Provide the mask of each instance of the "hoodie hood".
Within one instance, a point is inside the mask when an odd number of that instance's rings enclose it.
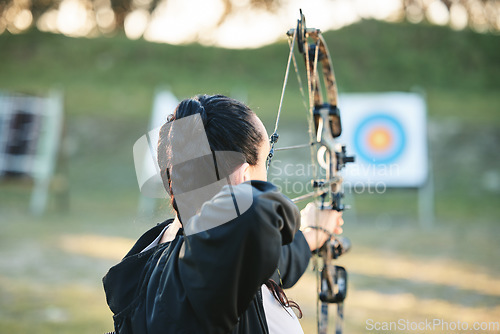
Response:
[[[123,259],[120,263],[110,268],[108,272],[103,279],[103,284],[106,296],[107,302],[111,310],[114,314],[118,314],[132,303],[137,296],[136,292],[140,289],[144,275],[145,264],[150,260],[151,256],[155,251],[157,247],[154,247],[145,252],[140,252],[152,243],[165,227],[174,220],[170,219],[159,224],[143,234]]]

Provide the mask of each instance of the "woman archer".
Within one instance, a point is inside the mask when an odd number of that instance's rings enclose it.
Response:
[[[320,210],[309,204],[302,212],[272,184],[267,182],[266,161],[270,149],[266,130],[259,118],[243,103],[221,95],[200,95],[180,102],[170,120],[161,127],[158,145],[158,163],[164,184],[169,193],[176,216],[146,231],[121,262],[110,269],[103,280],[108,305],[114,314],[115,333],[119,334],[174,333],[226,333],[251,334],[304,333],[292,308],[301,313],[298,305],[288,299],[282,289],[293,286],[305,271],[312,251],[322,246],[333,233],[341,234],[342,216],[338,211]]]

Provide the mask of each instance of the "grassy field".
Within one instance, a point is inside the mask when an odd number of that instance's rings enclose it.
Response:
[[[123,256],[135,238],[150,226],[169,215],[169,207],[162,202],[152,215],[137,212],[139,197],[132,158],[132,145],[146,130],[155,90],[167,86],[180,98],[203,92],[227,94],[245,99],[263,119],[268,129],[272,127],[279,98],[288,49],[285,42],[254,50],[225,50],[194,45],[172,46],[129,40],[119,35],[112,38],[75,39],[33,31],[22,35],[0,35],[0,90],[46,93],[50,88],[61,87],[65,94],[66,132],[66,165],[61,171],[69,181],[69,209],[65,213],[57,197],[52,198],[47,215],[33,218],[28,212],[30,182],[1,182],[0,187],[0,333],[100,333],[112,329],[111,313],[107,308],[100,280],[107,270]],[[500,250],[497,239],[500,232],[500,170],[498,152],[500,141],[500,90],[499,36],[450,31],[446,28],[366,21],[326,35],[341,92],[390,91],[408,91],[417,85],[426,91],[429,111],[429,140],[435,187],[435,222],[431,229],[423,229],[418,224],[417,192],[412,189],[393,189],[379,195],[362,194],[347,196],[354,209],[346,213],[345,235],[353,241],[353,250],[340,261],[350,273],[349,290],[345,311],[346,333],[368,333],[366,321],[420,321],[438,319],[450,322],[500,321]],[[302,306],[305,315],[302,321],[306,333],[315,333],[315,278],[311,271],[288,294]],[[297,87],[292,77],[285,102],[280,143],[285,144],[304,121]],[[500,333],[498,329],[477,332]],[[416,332],[397,330],[390,333]]]

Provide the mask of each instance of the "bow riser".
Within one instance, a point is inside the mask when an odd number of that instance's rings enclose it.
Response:
[[[341,211],[345,208],[341,203],[342,195],[342,179],[338,175],[344,163],[339,163],[338,159],[341,155],[341,151],[335,141],[336,137],[340,136],[342,130],[340,118],[340,112],[337,106],[338,94],[334,72],[331,63],[331,58],[323,37],[319,29],[305,29],[303,32],[302,47],[304,58],[308,72],[309,90],[310,103],[313,107],[312,113],[317,142],[321,147],[318,151],[318,161],[324,161],[319,163],[325,170],[325,176],[326,180],[336,179],[330,186],[330,205],[322,208],[332,209]],[[321,67],[323,78],[323,84],[328,102],[329,103],[325,103],[321,89],[318,66]],[[324,182],[319,180],[315,184],[320,187]],[[308,43],[310,39],[313,43]]]

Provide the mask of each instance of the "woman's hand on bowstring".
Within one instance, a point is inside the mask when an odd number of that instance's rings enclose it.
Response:
[[[313,203],[308,203],[305,208],[301,212],[301,230],[312,252],[313,251],[319,248],[329,239],[344,232],[341,227],[344,223],[341,212],[334,210],[322,210]]]

